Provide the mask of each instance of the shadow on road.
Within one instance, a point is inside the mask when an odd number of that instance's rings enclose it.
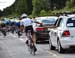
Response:
[[[40,41],[38,42],[36,43],[38,44],[49,44],[49,41]]]
[[[75,49],[69,49],[71,50],[67,50],[66,49],[65,54],[75,54]]]
[[[64,53],[58,53],[63,55],[64,54],[68,55],[69,54],[75,54],[75,49],[68,49],[67,51],[66,49]],[[56,50],[55,50],[56,52],[58,51]]]

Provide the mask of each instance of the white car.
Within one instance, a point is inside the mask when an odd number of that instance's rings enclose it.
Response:
[[[57,49],[59,53],[61,53],[66,52],[64,50],[71,48],[75,48],[75,16],[60,16],[56,22],[54,26],[55,27],[48,28],[49,32],[50,30],[49,35],[49,46],[51,50],[56,48]]]

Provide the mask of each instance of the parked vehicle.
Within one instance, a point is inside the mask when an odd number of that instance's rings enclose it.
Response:
[[[50,30],[49,35],[49,44],[50,50],[57,48],[55,49],[57,49],[59,53],[61,53],[66,52],[64,50],[71,48],[75,48],[75,16],[60,16],[57,20],[54,26],[54,27],[49,28],[48,30]]]
[[[34,23],[33,26],[36,36],[37,41],[48,41],[49,39],[49,34],[48,27],[54,24],[57,18],[56,16],[53,16],[49,17],[41,17],[35,18],[35,21],[40,23]]]

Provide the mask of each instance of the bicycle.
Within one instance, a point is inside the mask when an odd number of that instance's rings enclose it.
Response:
[[[22,32],[19,30],[17,30],[17,34],[19,39],[20,37],[21,35],[22,37]]]
[[[2,30],[1,31],[4,36],[4,38],[7,34],[6,33],[6,28],[5,27],[0,29]]]
[[[30,53],[31,54],[35,55],[35,50],[36,48],[34,44],[32,39],[31,30],[28,30],[27,36],[28,38],[27,42],[28,40],[28,46],[27,44],[28,48],[28,49]]]

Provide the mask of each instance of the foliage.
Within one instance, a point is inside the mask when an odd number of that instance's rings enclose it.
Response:
[[[41,16],[47,16],[47,12],[45,10],[41,10],[40,15]]]
[[[40,16],[54,15],[56,15],[58,13],[65,12],[66,11],[71,12],[75,12],[75,0],[62,0],[64,1],[60,0],[16,0],[14,4],[11,6],[3,10],[5,11],[1,12],[0,11],[1,14],[4,13],[2,14],[7,16],[8,15],[18,16],[22,14],[22,13],[26,13],[31,16],[33,17]]]

